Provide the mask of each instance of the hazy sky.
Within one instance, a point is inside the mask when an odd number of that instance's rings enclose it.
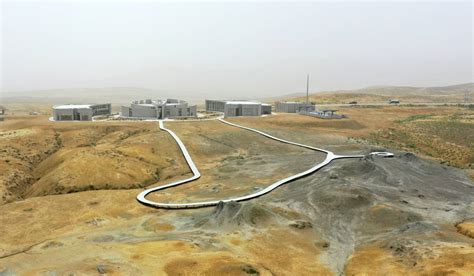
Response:
[[[436,86],[469,82],[473,81],[473,2],[403,2],[393,3],[359,2],[335,2],[265,3],[245,2],[223,3],[209,2],[205,3],[137,2],[14,3],[10,1],[2,4],[2,60],[2,91],[92,87],[139,87],[171,91],[184,94],[195,93],[249,97],[271,96],[305,91],[307,73],[311,74],[311,91],[357,88],[374,85],[395,85]]]

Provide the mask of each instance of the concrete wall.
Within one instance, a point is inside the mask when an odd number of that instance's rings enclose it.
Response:
[[[196,117],[197,115],[197,107],[196,105],[192,106],[188,106],[187,103],[178,103],[180,104],[172,105],[166,105],[165,107],[165,111],[164,118],[183,117]]]
[[[101,104],[91,105],[91,108],[93,112],[93,116],[100,115],[107,115],[111,114],[111,104],[109,103],[107,104]]]
[[[225,117],[246,116],[259,116],[262,114],[261,105],[259,104],[238,104],[226,103],[224,107],[224,115]]]
[[[242,116],[259,116],[262,114],[261,111],[261,105],[249,104],[243,104],[241,105],[242,111]]]
[[[53,116],[54,120],[59,121],[74,121],[72,120],[81,121],[91,121],[92,119],[93,114],[92,109],[88,108],[81,108],[79,109],[53,109]]]
[[[225,104],[224,107],[224,116],[226,117],[230,117],[241,116],[241,110],[239,109],[239,105],[229,104]]]
[[[262,115],[265,114],[271,114],[272,112],[272,106],[270,105],[262,105],[261,109]]]
[[[206,107],[206,111],[223,112],[225,117],[246,116],[260,116],[263,114],[271,114],[271,105],[264,105],[257,103],[253,102],[249,102],[248,104],[244,101],[224,101],[210,100],[206,100],[205,103]]]
[[[189,109],[189,114],[188,116],[196,117],[197,115],[197,107],[195,104],[194,106],[190,106]]]
[[[132,117],[149,118],[157,118],[158,116],[156,106],[152,105],[148,105],[132,104],[130,108],[131,108],[132,113]],[[123,113],[122,116],[124,116]]]
[[[166,118],[185,117],[197,117],[197,106],[189,106],[186,102],[173,99],[167,99],[166,103],[162,102],[156,102],[152,104],[146,104],[145,101],[136,101],[132,103],[130,107],[122,106],[122,116],[126,117],[149,118],[162,119]],[[143,104],[137,104],[137,103],[143,102]]]
[[[296,113],[306,111],[308,112],[315,111],[315,106],[316,105],[297,102],[278,102],[274,105],[276,106],[276,111],[278,112],[291,113]]]
[[[205,103],[206,107],[206,111],[224,112],[225,107],[225,103],[224,101],[206,100]]]
[[[130,117],[132,116],[131,112],[131,108],[126,106],[121,106],[121,116],[126,117]]]

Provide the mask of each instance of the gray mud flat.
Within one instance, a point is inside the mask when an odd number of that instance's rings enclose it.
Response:
[[[376,157],[357,160],[341,160],[334,163],[312,177],[300,180],[275,194],[281,200],[281,204],[306,215],[313,224],[315,230],[326,239],[330,246],[324,259],[337,273],[342,273],[347,258],[357,246],[376,240],[383,240],[394,243],[419,234],[424,235],[446,224],[454,224],[466,218],[474,217],[471,205],[474,201],[474,185],[462,171],[423,160],[410,153],[400,153],[394,158],[382,158]],[[373,212],[368,209],[381,204],[389,207]]]
[[[465,175],[463,171],[421,159],[410,153],[397,153],[394,158],[370,157],[358,160],[338,160],[312,175],[288,184],[267,195],[248,202],[219,204],[215,209],[200,211],[202,217],[193,225],[203,231],[213,231],[224,232],[256,228],[262,231],[275,225],[285,225],[299,229],[308,229],[324,240],[322,261],[337,274],[343,274],[346,261],[358,247],[378,241],[408,262],[413,261],[416,265],[416,258],[422,258],[413,254],[409,251],[419,245],[428,245],[434,241],[431,234],[449,225],[453,226],[460,221],[474,217],[472,205],[474,201],[474,185]],[[272,206],[298,214],[298,219],[292,220],[282,214],[272,212]],[[441,241],[454,242],[471,242],[467,236],[448,235]]]
[[[423,259],[432,258],[437,262],[436,248],[445,244],[471,250],[474,240],[467,235],[457,231],[456,224],[474,219],[474,184],[465,175],[463,171],[420,159],[410,153],[397,153],[394,158],[375,157],[359,159],[336,160],[313,174],[282,186],[268,194],[249,201],[221,203],[217,207],[186,210],[163,210],[148,208],[134,202],[135,192],[117,191],[99,191],[33,198],[1,206],[3,225],[13,221],[20,226],[0,236],[0,275],[36,275],[41,272],[59,275],[89,275],[99,273],[133,275],[171,274],[180,268],[184,275],[189,272],[215,274],[256,275],[313,275],[326,274],[344,275],[346,269],[352,265],[355,256],[366,248],[382,249],[383,253],[394,257],[391,261],[401,265],[408,270],[416,266],[418,273],[424,268],[416,265]],[[448,269],[458,265],[470,267],[473,254],[457,262],[444,263]],[[64,217],[71,217],[74,228],[64,221]],[[371,270],[372,263],[362,265]]]

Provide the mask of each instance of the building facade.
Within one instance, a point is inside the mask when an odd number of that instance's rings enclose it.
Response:
[[[0,121],[4,121],[4,117],[6,109],[5,107],[1,106],[0,107]]]
[[[53,120],[58,121],[91,121],[93,116],[102,115],[106,115],[111,114],[111,104],[81,105],[68,104],[66,105],[53,106]]]
[[[308,112],[312,112],[316,110],[315,105],[313,104],[301,102],[276,102],[275,104],[277,112],[290,113]]]
[[[180,117],[197,117],[197,105],[189,106],[186,101],[174,99],[156,100],[146,99],[148,100],[137,100],[132,102],[130,106],[121,106],[121,116],[124,117],[134,118],[151,119],[179,118]]]
[[[210,100],[206,100],[205,103],[206,107],[206,111],[223,112],[225,117],[246,116],[259,116],[267,114],[271,114],[272,110],[271,105],[258,102],[246,101],[230,101]]]

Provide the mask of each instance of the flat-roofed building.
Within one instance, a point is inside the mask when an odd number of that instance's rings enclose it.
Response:
[[[191,117],[197,117],[197,105],[189,106],[186,101],[174,99],[156,100],[147,99],[145,100],[137,100],[132,102],[130,106],[121,106],[121,113],[122,117],[136,118],[147,119],[163,119],[168,118]]]
[[[73,104],[67,104],[65,105],[53,106],[53,120],[58,121],[91,121],[93,116],[102,115],[106,115],[111,114],[111,104],[83,104],[79,105]]]
[[[246,116],[260,116],[266,114],[271,114],[272,109],[271,105],[254,101],[242,101],[232,100],[228,101],[216,100],[206,100],[205,103],[206,107],[206,111],[223,112],[225,117]]]
[[[316,109],[314,104],[301,102],[276,102],[275,104],[277,112],[292,113],[308,112],[312,112]]]
[[[4,117],[6,109],[4,106],[0,106],[0,121],[4,121]]]
[[[271,114],[272,112],[272,105],[270,104],[263,103],[261,104],[262,108],[262,115],[264,115]]]

